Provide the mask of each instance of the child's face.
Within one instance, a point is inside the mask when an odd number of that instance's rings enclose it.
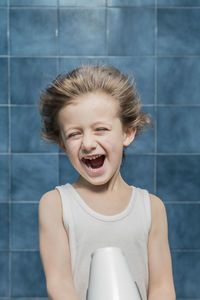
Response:
[[[83,178],[92,184],[99,185],[104,184],[107,182],[119,171],[122,158],[123,147],[129,145],[134,138],[135,134],[134,130],[123,132],[121,121],[117,116],[119,105],[117,101],[110,96],[102,92],[94,92],[77,97],[73,102],[73,103],[63,108],[59,113],[59,120],[63,142],[62,148],[69,158],[74,167]],[[103,165],[98,168],[91,167],[90,160],[84,161],[84,158],[99,154],[104,155],[105,159],[99,162]]]

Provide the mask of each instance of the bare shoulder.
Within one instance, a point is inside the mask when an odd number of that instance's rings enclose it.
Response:
[[[163,202],[160,198],[153,194],[149,194],[150,196],[151,205],[152,211],[154,211],[156,213],[160,213],[165,212],[165,206]]]
[[[46,202],[44,201],[49,202],[53,202],[57,201],[54,199],[58,199],[60,198],[59,193],[56,189],[52,190],[51,190],[42,195],[41,200],[40,198],[40,202]]]
[[[160,198],[153,194],[148,194],[150,195],[151,209],[152,224],[151,229],[155,228],[159,228],[160,224],[162,226],[163,223],[166,223],[167,218],[166,214],[166,210],[165,206],[163,202]]]
[[[55,189],[53,190],[51,190],[42,195],[42,196],[39,202],[39,213],[41,217],[45,217],[54,215],[56,217],[61,217],[62,209],[60,196],[59,192]]]

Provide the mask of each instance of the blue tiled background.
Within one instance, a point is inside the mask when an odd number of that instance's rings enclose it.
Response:
[[[38,225],[38,202],[43,194],[57,185],[72,182],[77,178],[77,173],[57,145],[44,142],[39,135],[40,119],[37,107],[40,91],[60,72],[69,71],[83,63],[96,62],[113,64],[127,74],[131,72],[135,77],[137,89],[141,96],[142,109],[151,115],[155,126],[136,139],[132,145],[126,149],[126,161],[121,170],[122,175],[129,184],[142,187],[157,195],[165,202],[168,218],[170,246],[172,254],[173,270],[177,299],[200,299],[200,133],[200,0],[21,0],[0,0],[0,183],[0,299],[47,299],[44,274],[39,254]]]

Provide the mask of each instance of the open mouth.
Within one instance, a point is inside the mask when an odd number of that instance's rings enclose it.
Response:
[[[97,169],[102,167],[104,163],[105,157],[105,155],[100,155],[102,156],[95,158],[97,159],[84,159],[83,157],[82,161],[87,165],[87,167],[94,169]]]

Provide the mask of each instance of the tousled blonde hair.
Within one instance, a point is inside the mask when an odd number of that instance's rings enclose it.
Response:
[[[123,128],[131,127],[136,129],[136,135],[140,134],[149,125],[153,126],[153,125],[148,114],[140,111],[141,107],[140,98],[136,90],[133,76],[126,76],[113,66],[107,65],[92,64],[90,65],[84,65],[64,75],[59,75],[46,89],[41,92],[38,108],[42,119],[41,123],[42,125],[40,132],[41,137],[46,141],[61,144],[62,139],[59,125],[58,114],[61,109],[67,105],[71,104],[76,97],[95,91],[102,91],[111,96],[119,103],[119,109],[118,116],[121,121]],[[123,152],[123,159],[125,158],[124,151]]]

